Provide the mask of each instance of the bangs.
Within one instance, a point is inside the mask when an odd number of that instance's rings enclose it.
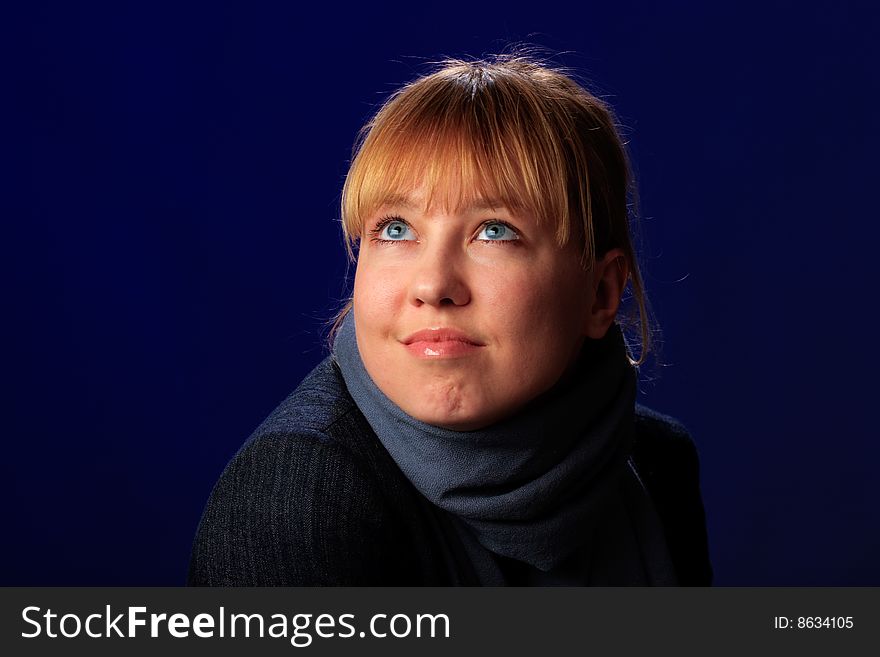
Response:
[[[342,200],[342,219],[349,249],[361,235],[365,224],[382,206],[421,201],[423,212],[457,213],[472,205],[488,202],[508,208],[511,212],[529,214],[539,223],[554,225],[559,245],[567,244],[570,232],[567,183],[570,173],[566,167],[564,140],[540,117],[542,108],[508,94],[497,84],[475,91],[453,77],[437,77],[418,87],[408,87],[390,100],[367,126],[346,180]]]

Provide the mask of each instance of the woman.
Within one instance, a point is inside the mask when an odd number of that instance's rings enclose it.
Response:
[[[521,55],[485,61],[451,61],[393,94],[364,130],[343,189],[342,220],[350,252],[357,262],[353,296],[334,326],[333,351],[260,426],[226,468],[210,497],[194,544],[189,583],[203,585],[709,585],[711,578],[695,448],[681,424],[635,404],[636,370],[650,347],[645,295],[629,232],[627,203],[632,183],[626,154],[609,108],[564,74]],[[639,359],[632,359],[617,318],[621,297],[629,282],[640,319],[642,344]]]

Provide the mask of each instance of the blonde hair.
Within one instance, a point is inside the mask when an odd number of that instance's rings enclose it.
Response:
[[[446,59],[435,70],[395,91],[360,132],[342,192],[341,215],[346,247],[351,258],[367,218],[384,205],[423,187],[425,209],[438,206],[453,212],[478,199],[492,199],[511,209],[529,212],[538,221],[555,225],[556,240],[562,248],[572,239],[581,241],[581,263],[589,271],[607,250],[620,247],[628,261],[633,295],[638,310],[641,344],[639,359],[629,358],[635,366],[643,363],[652,345],[647,299],[630,232],[630,198],[635,216],[636,191],[627,153],[611,108],[566,74],[527,55],[513,54],[472,61]],[[353,304],[350,298],[334,320],[330,339]]]

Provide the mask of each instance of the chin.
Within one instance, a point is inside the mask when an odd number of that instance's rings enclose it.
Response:
[[[439,409],[435,406],[426,406],[423,402],[407,412],[416,419],[430,425],[456,431],[469,431],[485,427],[491,422],[483,420],[480,416],[470,412],[465,412],[460,407]]]

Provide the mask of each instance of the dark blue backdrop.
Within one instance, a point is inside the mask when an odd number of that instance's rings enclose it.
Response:
[[[580,3],[579,9],[480,3],[436,5],[295,8],[295,3],[223,5],[150,2],[38,6],[11,25],[20,40],[6,88],[26,150],[8,178],[18,208],[4,217],[7,275],[3,480],[5,488],[1,585],[173,585],[183,583],[192,535],[215,477],[248,434],[322,357],[322,328],[345,291],[346,266],[336,221],[338,197],[355,132],[388,91],[417,74],[424,58],[494,52],[519,39],[566,52],[558,61],[578,69],[615,106],[628,130],[640,181],[648,290],[665,334],[664,366],[641,384],[643,402],[683,419],[697,440],[718,585],[880,585],[880,491],[872,377],[876,359],[873,252],[879,229],[873,203],[878,145],[877,18],[869,3],[817,3]]]

